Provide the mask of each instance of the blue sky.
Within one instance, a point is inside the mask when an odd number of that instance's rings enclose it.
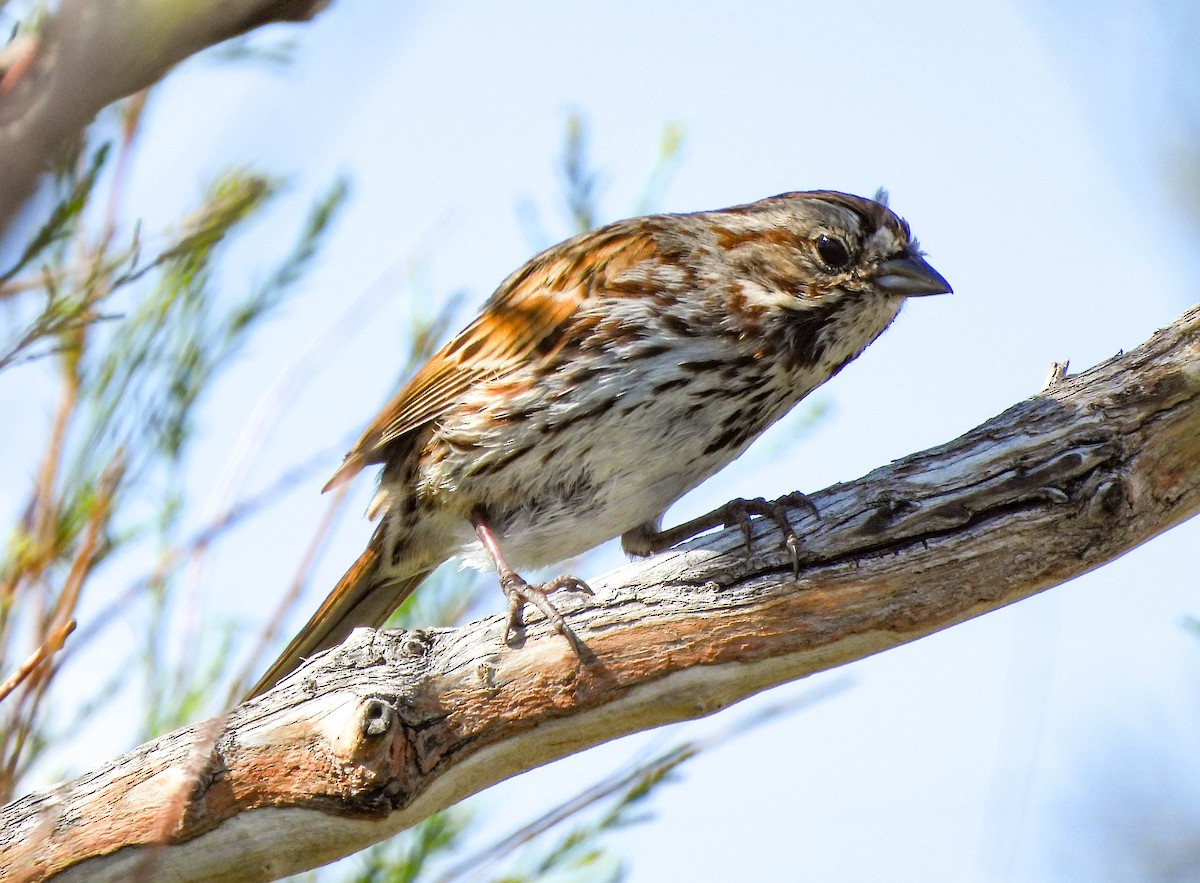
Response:
[[[227,283],[235,290],[296,227],[306,204],[338,174],[349,174],[355,190],[322,261],[295,302],[207,407],[194,487],[214,486],[264,390],[362,292],[375,291],[372,317],[305,368],[310,374],[247,480],[261,485],[285,463],[352,439],[393,387],[410,300],[466,290],[476,302],[536,250],[568,234],[557,170],[567,114],[587,117],[606,219],[634,211],[665,124],[680,123],[686,138],[679,168],[655,208],[676,212],[720,207],[794,189],[832,188],[870,195],[882,184],[956,294],[910,304],[887,335],[820,393],[831,413],[810,436],[785,419],[740,461],[680,503],[672,515],[682,519],[733,497],[818,489],[957,435],[1037,391],[1054,359],[1080,370],[1139,343],[1194,302],[1195,231],[1168,197],[1156,130],[1172,69],[1156,50],[1164,38],[1132,4],[1071,5],[1051,15],[1024,3],[569,3],[355,4],[341,1],[311,26],[273,31],[296,39],[295,64],[283,69],[189,61],[154,96],[127,202],[152,229],[194,203],[204,182],[227,162],[253,164],[291,176],[289,194],[237,247]],[[1194,754],[1199,643],[1181,624],[1196,611],[1192,522],[1093,574],[1011,608],[829,674],[790,685],[704,721],[610,745],[495,788],[483,805],[530,817],[642,749],[727,726],[759,707],[850,678],[848,690],[703,754],[654,802],[658,819],[619,838],[634,882],[676,879],[964,880],[1121,879],[1154,828],[1165,862],[1194,829],[1200,774]],[[323,507],[319,477],[222,549],[203,578],[205,605],[261,618],[284,588]],[[369,525],[347,517],[313,584],[323,594],[366,541]],[[532,240],[520,206],[537,206],[545,241]],[[611,548],[584,565],[597,574],[622,560]],[[32,394],[6,389],[8,400],[33,408]],[[364,508],[371,481],[354,489]]]

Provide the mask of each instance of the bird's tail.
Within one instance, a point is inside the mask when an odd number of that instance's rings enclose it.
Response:
[[[270,689],[299,666],[307,657],[342,642],[355,627],[379,628],[432,570],[401,577],[383,573],[383,526],[376,532],[367,548],[342,577],[318,610],[251,690],[246,698],[254,698]]]

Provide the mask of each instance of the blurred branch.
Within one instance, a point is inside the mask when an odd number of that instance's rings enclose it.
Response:
[[[810,495],[821,516],[798,509],[791,519],[805,553],[798,577],[770,519],[754,525],[754,554],[748,556],[739,528],[727,530],[591,582],[596,596],[579,599],[566,616],[591,653],[583,662],[539,620],[519,647],[504,645],[499,615],[451,630],[356,630],[344,644],[312,659],[275,689],[227,714],[214,742],[211,721],[168,734],[70,783],[20,799],[0,811],[0,866],[19,879],[47,879],[70,868],[92,880],[124,880],[149,853],[173,879],[265,880],[317,865],[377,842],[503,779],[618,736],[711,713],[769,687],[895,647],[1029,596],[1105,564],[1200,510],[1200,306],[1138,348],[1053,385],[952,442],[879,468],[864,478]],[[183,779],[189,782],[187,805],[165,830],[162,809],[177,799]]]
[[[257,670],[263,665],[262,658],[266,651],[273,646],[294,607],[299,600],[321,554],[324,550],[339,516],[343,510],[349,488],[344,484],[328,499],[324,515],[304,548],[290,584],[265,626],[259,631],[249,656],[230,686],[228,701],[235,701],[246,692],[255,681]]]
[[[60,625],[53,627],[46,635],[43,641],[30,656],[4,683],[0,685],[0,703],[59,651],[76,625],[74,620],[70,619]]]
[[[152,85],[179,62],[204,49],[273,22],[293,22],[311,19],[327,5],[327,0],[227,0],[183,3],[170,0],[110,0],[102,5],[90,0],[62,0],[55,13],[45,17],[35,33],[22,34],[17,49],[9,51],[0,74],[0,232],[4,231],[35,187],[39,177],[104,106]]]
[[[241,525],[244,521],[276,503],[300,482],[320,473],[336,457],[337,451],[325,450],[297,465],[284,471],[259,493],[243,499],[180,543],[163,552],[153,572],[133,581],[127,589],[92,615],[87,623],[81,628],[63,658],[69,658],[110,627],[154,582],[162,580],[166,573],[178,570],[189,560],[202,553],[224,534]]]

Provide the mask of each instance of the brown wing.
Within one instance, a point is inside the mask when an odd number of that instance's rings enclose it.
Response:
[[[657,255],[653,219],[645,218],[622,222],[573,238],[540,254],[506,280],[487,303],[478,318],[430,358],[371,423],[323,490],[330,490],[350,479],[370,463],[381,462],[386,445],[408,432],[428,424],[456,405],[470,387],[482,379],[499,379],[531,361],[547,359],[567,342],[569,322],[581,303],[602,289],[618,293],[608,280]]]

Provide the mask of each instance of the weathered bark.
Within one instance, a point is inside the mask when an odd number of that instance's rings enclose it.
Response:
[[[747,555],[738,530],[729,530],[593,582],[597,595],[567,604],[569,622],[594,655],[585,665],[538,620],[522,647],[503,646],[499,616],[454,629],[356,632],[341,647],[316,658],[273,691],[221,718],[170,734],[70,783],[22,798],[0,811],[0,867],[9,879],[124,880],[155,868],[177,880],[270,878],[323,863],[366,846],[504,778],[623,734],[708,714],[768,687],[884,650],[1024,598],[1104,564],[1200,511],[1200,313],[1198,306],[1138,349],[1054,385],[960,438],[811,496],[821,517],[797,510],[794,523],[806,551],[798,580],[771,523],[755,523],[755,555]]]
[[[170,0],[64,0],[38,33],[23,37],[9,49],[0,78],[0,234],[6,229],[65,140],[78,134],[104,106],[152,85],[176,64],[203,49],[272,22],[308,20],[324,8],[329,0],[235,0],[174,2]]]

